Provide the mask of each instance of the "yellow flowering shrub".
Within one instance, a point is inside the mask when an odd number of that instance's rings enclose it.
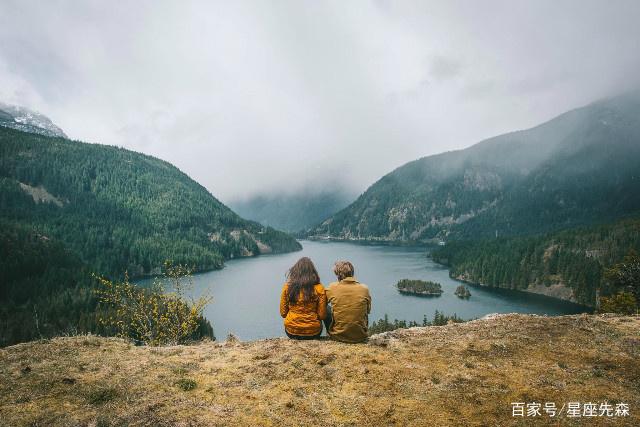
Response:
[[[151,346],[185,344],[203,333],[197,334],[204,321],[203,310],[212,298],[206,295],[195,298],[189,295],[193,285],[191,277],[193,270],[183,265],[174,265],[168,261],[164,265],[164,275],[160,280],[156,279],[150,287],[144,288],[131,283],[126,273],[123,282],[115,282],[102,277],[96,277],[99,283],[97,292],[100,302],[111,309],[104,312],[100,319],[101,323],[107,327],[115,329],[120,336],[138,341]]]

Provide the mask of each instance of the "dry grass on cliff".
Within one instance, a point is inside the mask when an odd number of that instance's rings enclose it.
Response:
[[[132,346],[122,340],[93,337],[58,338],[0,349],[0,425],[185,425],[318,425],[322,426],[447,425],[558,425],[548,418],[513,420],[510,402],[569,402],[625,402],[630,405],[631,417],[610,419],[597,418],[577,420],[563,418],[560,425],[640,425],[640,317],[601,317],[588,315],[555,317],[509,315],[462,324],[402,330],[376,336],[369,344],[349,345],[326,341],[298,342],[281,338],[245,343],[204,343],[200,345],[153,348]]]

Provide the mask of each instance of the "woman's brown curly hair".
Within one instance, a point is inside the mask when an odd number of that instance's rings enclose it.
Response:
[[[302,257],[290,268],[287,274],[288,292],[288,300],[290,304],[294,304],[298,302],[301,292],[302,294],[302,302],[310,302],[315,296],[314,290],[314,286],[320,283],[319,275],[312,261],[307,257]]]

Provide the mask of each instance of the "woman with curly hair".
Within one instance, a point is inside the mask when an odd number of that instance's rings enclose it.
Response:
[[[282,289],[280,301],[280,313],[284,320],[285,331],[288,337],[294,339],[316,339],[322,334],[322,322],[325,318],[327,313],[327,299],[317,271],[311,260],[307,257],[302,257],[289,270],[287,274],[287,280]]]

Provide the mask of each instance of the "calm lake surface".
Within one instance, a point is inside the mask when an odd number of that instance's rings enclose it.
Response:
[[[436,310],[449,314],[456,314],[464,319],[478,318],[490,313],[529,313],[555,315],[580,313],[589,310],[582,306],[545,297],[512,291],[470,287],[472,296],[466,300],[455,297],[454,290],[461,283],[449,278],[447,269],[427,258],[428,249],[411,247],[371,246],[337,242],[300,241],[304,250],[294,253],[247,258],[228,261],[224,269],[200,274],[193,276],[195,295],[207,292],[214,298],[205,311],[205,317],[211,321],[217,340],[224,340],[230,331],[243,340],[248,340],[284,336],[283,321],[279,314],[279,298],[287,270],[302,256],[310,257],[318,269],[322,282],[325,286],[336,280],[331,270],[335,260],[344,259],[351,261],[355,267],[355,275],[359,281],[368,285],[372,298],[372,312],[369,318],[370,323],[387,315],[391,319],[422,321],[424,314],[431,321]],[[439,297],[427,298],[400,294],[393,286],[402,278],[429,280],[441,283],[444,293]]]

